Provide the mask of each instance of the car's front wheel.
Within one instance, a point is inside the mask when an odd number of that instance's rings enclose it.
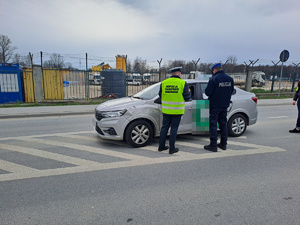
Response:
[[[229,119],[228,124],[228,132],[229,136],[235,137],[239,137],[240,136],[246,131],[247,125],[247,121],[244,115],[240,114],[235,114]]]
[[[153,136],[153,129],[150,124],[146,121],[142,120],[137,120],[139,121],[135,121],[129,124],[126,130],[125,136],[125,140],[133,147],[142,147],[147,145],[151,140]]]

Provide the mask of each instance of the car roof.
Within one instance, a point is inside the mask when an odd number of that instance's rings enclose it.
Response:
[[[189,84],[192,83],[208,83],[208,80],[202,79],[182,79],[185,81]]]

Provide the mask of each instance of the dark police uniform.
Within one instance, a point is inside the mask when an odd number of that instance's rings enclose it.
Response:
[[[162,151],[168,149],[165,145],[166,140],[169,127],[171,127],[170,134],[169,142],[169,154],[172,154],[178,152],[178,148],[175,148],[175,143],[177,132],[181,119],[181,118],[184,113],[185,105],[185,101],[187,101],[192,97],[189,91],[188,84],[184,81],[180,79],[180,76],[174,74],[168,79],[163,81],[160,87],[159,93],[158,93],[161,98],[162,104],[163,120],[162,127],[160,132],[160,136],[159,145],[158,151]],[[181,72],[181,67],[171,68],[170,70],[172,73],[177,71]]]
[[[289,130],[290,133],[300,133],[300,81],[299,81],[297,86],[296,91],[293,98],[294,103],[292,104],[296,104],[297,101],[298,115],[296,125],[296,126],[293,130]]]
[[[216,152],[217,150],[217,146],[225,150],[226,150],[228,132],[227,125],[227,108],[229,107],[231,98],[234,88],[234,83],[233,78],[225,74],[223,70],[220,70],[215,73],[209,81],[207,86],[205,90],[205,93],[210,101],[210,145],[204,147],[205,149]],[[219,123],[219,127],[221,131],[221,144],[217,145],[218,136],[217,129],[217,123]],[[217,67],[221,67],[220,63],[214,64],[211,68],[212,70]]]

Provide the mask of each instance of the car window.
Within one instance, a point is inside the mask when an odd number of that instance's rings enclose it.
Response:
[[[193,84],[189,84],[189,90],[191,94],[191,99],[194,99],[195,95],[195,85]]]
[[[202,99],[208,99],[208,97],[205,93],[205,90],[208,84],[209,83],[201,83],[200,85],[201,89],[200,87],[201,91],[201,95]]]
[[[155,83],[157,84],[154,84],[146,88],[134,95],[132,96],[134,97],[147,100],[152,99],[156,96],[158,95],[160,87],[160,83]]]

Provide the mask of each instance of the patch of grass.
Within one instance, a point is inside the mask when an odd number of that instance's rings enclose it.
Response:
[[[258,88],[256,89],[252,89],[251,92],[254,93],[274,93],[275,94],[276,93],[277,95],[278,91],[279,90],[273,90],[273,92],[269,91],[271,90],[266,90]],[[280,93],[281,92],[290,92],[290,90],[286,89],[281,89]]]

